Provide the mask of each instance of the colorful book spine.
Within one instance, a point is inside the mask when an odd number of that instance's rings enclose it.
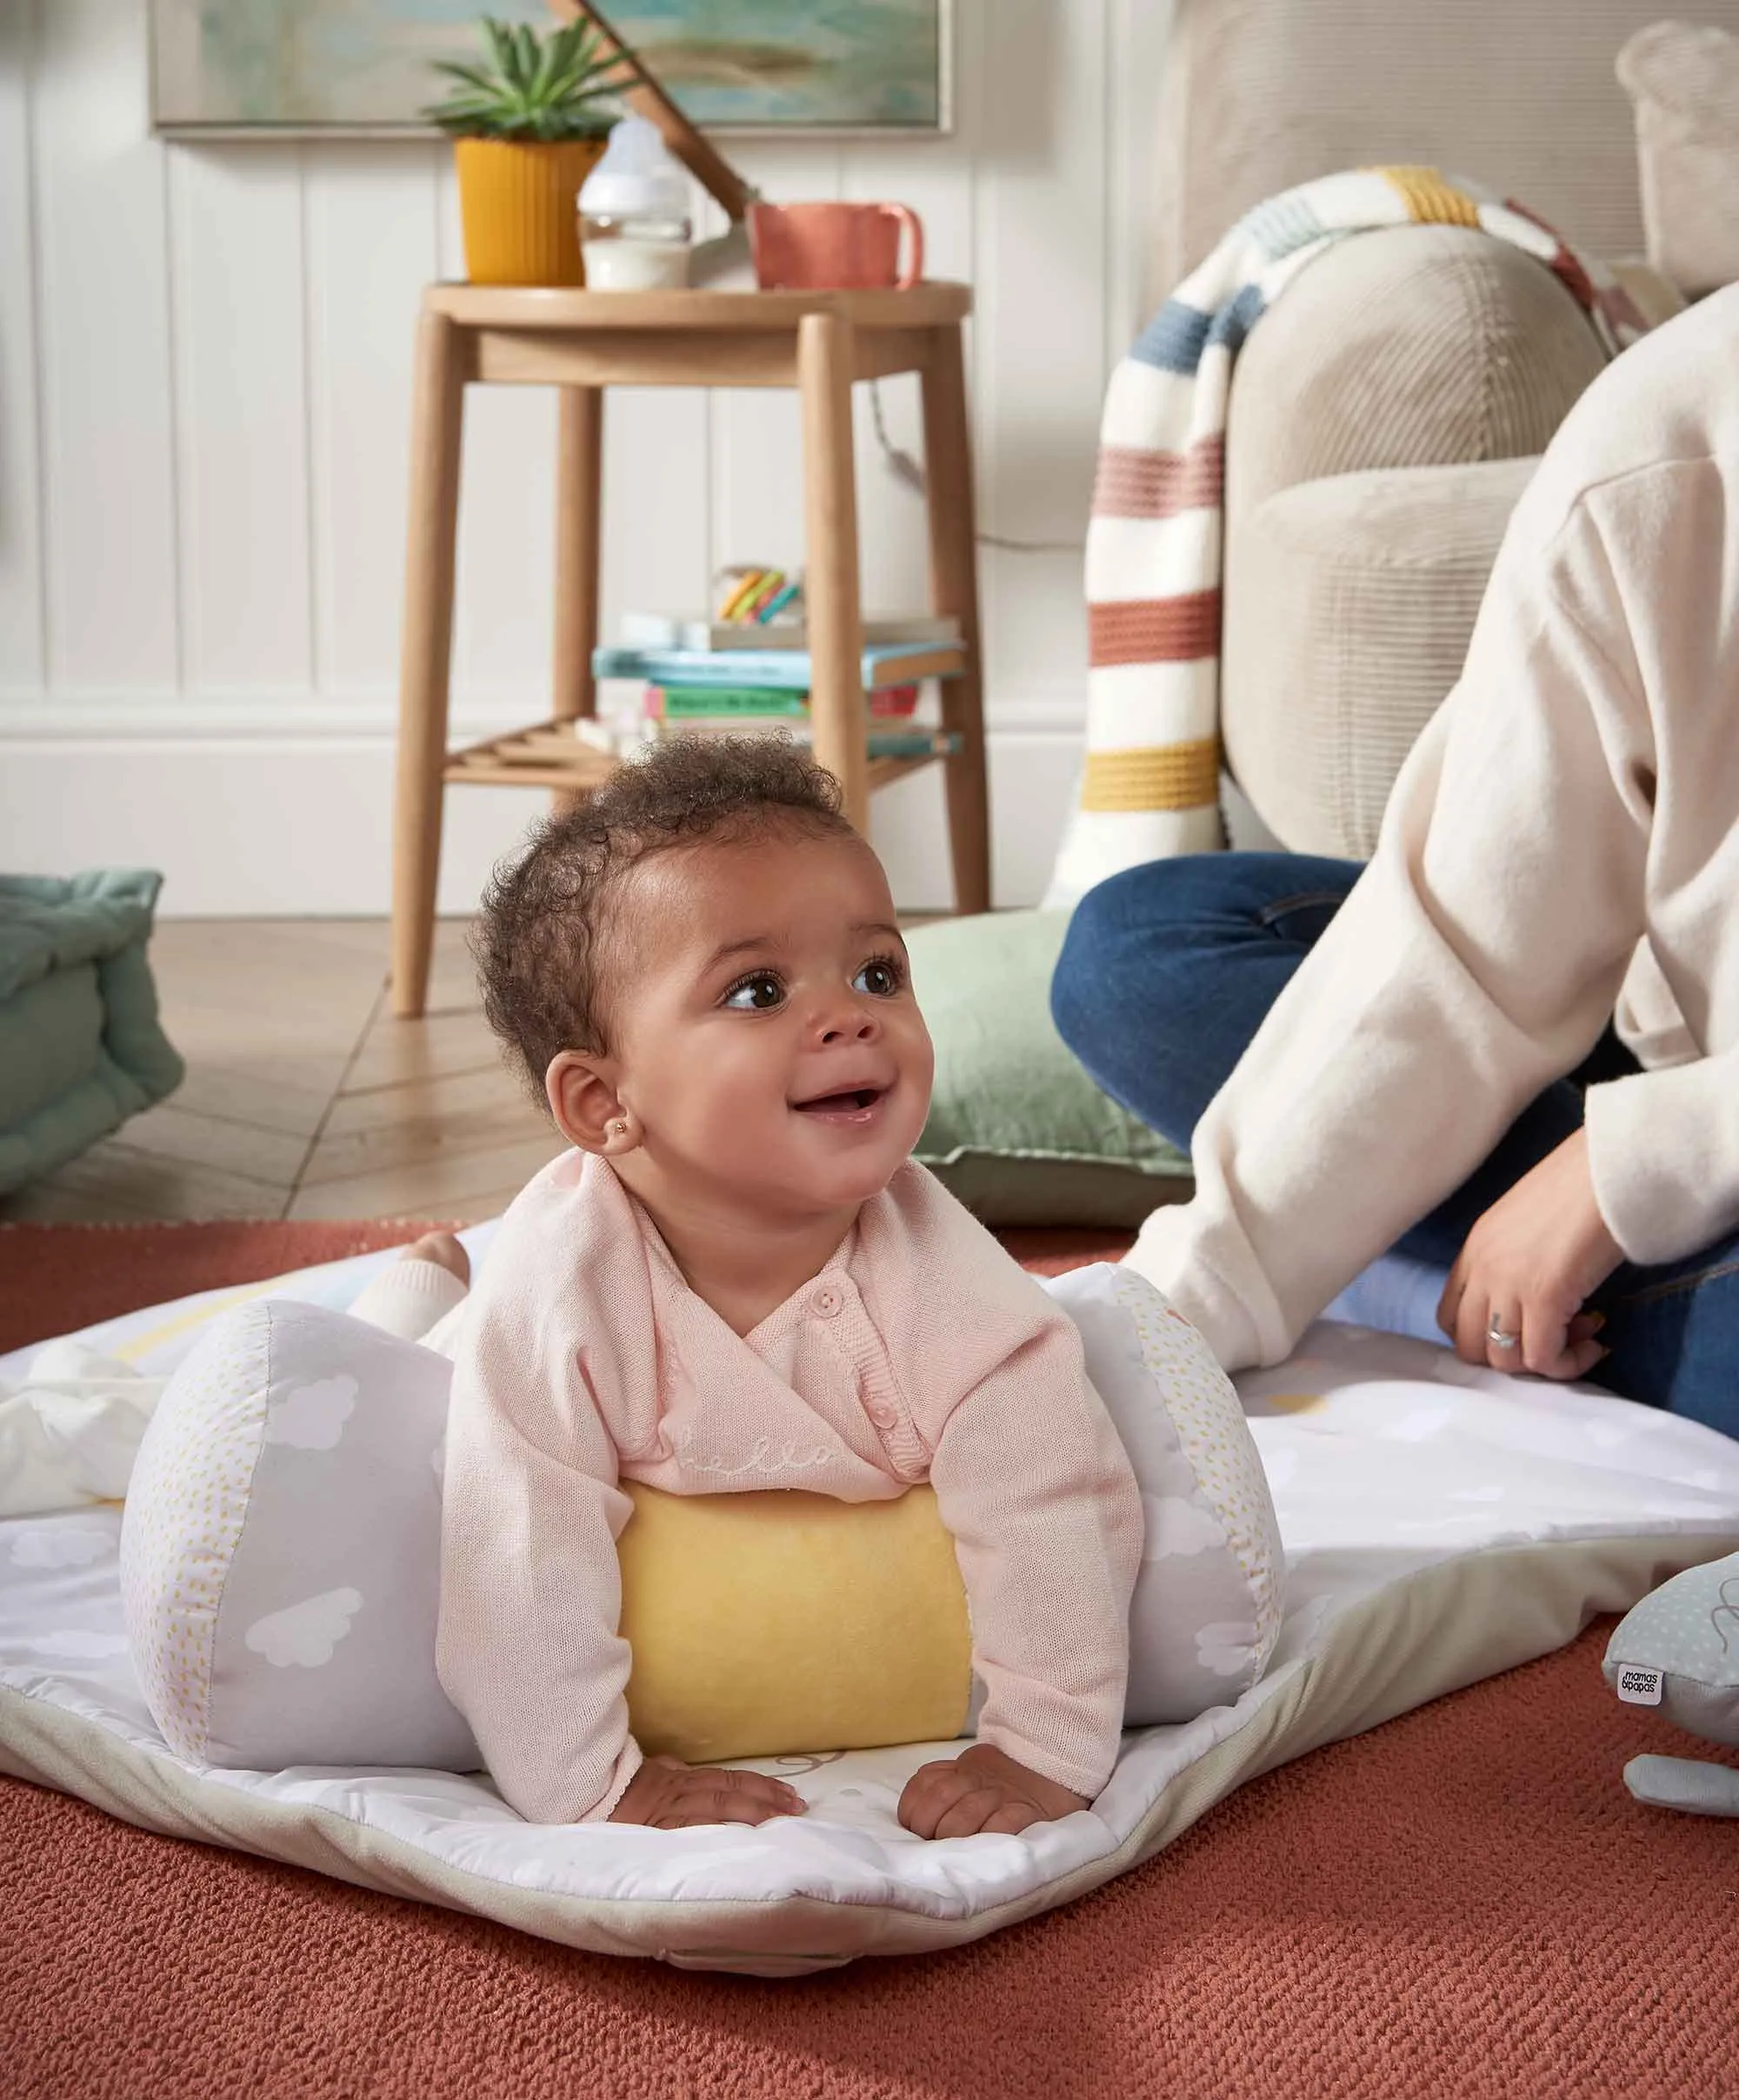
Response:
[[[909,717],[916,714],[921,690],[916,683],[901,685],[874,689],[868,695],[869,711],[872,718],[894,719]]]
[[[643,712],[651,719],[791,720],[809,717],[809,695],[776,689],[695,687],[648,685],[643,694]],[[911,684],[873,690],[868,697],[869,712],[873,719],[904,719],[916,715],[919,697],[918,685]]]
[[[785,718],[767,721],[764,724],[724,717],[665,718],[654,722],[652,728],[658,741],[680,737],[706,737],[752,733],[758,729],[783,732],[796,743],[809,744],[812,740],[809,723]],[[962,747],[959,734],[925,728],[905,730],[875,728],[867,734],[868,755],[871,757],[910,757],[951,755]]]
[[[807,622],[783,610],[770,624],[763,615],[751,619],[729,621],[681,615],[629,611],[621,617],[619,631],[622,646],[641,650],[679,650],[708,653],[763,650],[772,646],[804,651],[810,646]],[[917,648],[960,645],[960,623],[952,616],[865,617],[862,622],[864,646]]]
[[[741,687],[696,688],[650,685],[645,690],[645,712],[651,717],[786,717],[801,718],[808,714],[807,696],[786,690]]]
[[[925,730],[908,731],[871,730],[868,738],[868,756],[872,758],[954,755],[961,750],[963,741],[957,733]]]
[[[596,678],[643,680],[665,687],[775,688],[806,693],[812,683],[812,665],[807,651],[778,650],[722,652],[601,648],[594,653],[593,670]],[[870,647],[860,657],[860,674],[866,691],[903,684],[924,678],[956,676],[964,669],[964,655],[958,644],[936,647]]]

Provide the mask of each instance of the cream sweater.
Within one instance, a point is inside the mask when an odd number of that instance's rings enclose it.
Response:
[[[508,1803],[533,1822],[574,1822],[607,1816],[640,1764],[624,1699],[630,1654],[617,1631],[620,1591],[615,1541],[631,1512],[623,1478],[684,1495],[797,1488],[850,1501],[890,1499],[927,1479],[953,1538],[970,1611],[975,1670],[986,1691],[976,1736],[1068,1789],[1093,1797],[1109,1777],[1120,1740],[1128,1667],[1128,1612],[1143,1543],[1143,1504],[1127,1456],[1086,1371],[1071,1318],[923,1169],[909,1162],[870,1203],[823,1270],[742,1338],[688,1284],[652,1222],[603,1160],[573,1150],[539,1173],[510,1207],[453,1333],[454,1376],[445,1458],[437,1670]]]
[[[1515,514],[1485,597],[1461,680],[1416,744],[1396,784],[1373,861],[1195,1130],[1195,1201],[1149,1217],[1129,1259],[1201,1327],[1228,1368],[1278,1361],[1329,1298],[1471,1171],[1536,1091],[1576,1066],[1613,1015],[1645,1071],[1589,1090],[1586,1123],[1596,1198],[1611,1231],[1633,1263],[1663,1263],[1712,1243],[1739,1223],[1739,287],[1715,296],[1627,350],[1591,387],[1561,428]]]

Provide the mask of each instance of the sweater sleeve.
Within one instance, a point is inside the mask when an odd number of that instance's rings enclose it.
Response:
[[[632,1510],[617,1484],[616,1449],[586,1379],[574,1294],[536,1290],[537,1264],[503,1228],[475,1292],[456,1347],[445,1463],[437,1664],[442,1686],[468,1721],[503,1799],[532,1823],[603,1820],[618,1802],[642,1760],[629,1728],[625,1693],[631,1653],[618,1632],[621,1595],[616,1542]]]
[[[1627,1258],[1642,1265],[1669,1263],[1712,1243],[1739,1225],[1739,1054],[1731,1050],[1666,1070],[1640,1073],[1589,1088],[1584,1104],[1590,1168],[1601,1213]]]
[[[389,1262],[365,1286],[349,1309],[350,1316],[403,1340],[427,1342],[432,1332],[467,1297],[467,1285],[439,1264],[419,1257],[402,1257]]]
[[[949,1414],[932,1459],[930,1478],[943,1520],[952,1535],[970,1612],[975,1666],[986,1690],[977,1737],[1056,1783],[1091,1798],[1103,1788],[1115,1764],[1126,1697],[1129,1604],[1143,1546],[1143,1520],[1136,1479],[1103,1403],[1086,1378],[1078,1334],[1065,1315],[1053,1316],[976,1385]]]
[[[1647,577],[1615,584],[1606,549],[1579,504],[1554,532],[1540,534],[1524,497],[1481,609],[1462,678],[1412,751],[1394,790],[1373,861],[1275,1006],[1194,1133],[1195,1200],[1149,1218],[1129,1259],[1203,1330],[1228,1368],[1279,1361],[1335,1292],[1466,1177],[1536,1092],[1580,1063],[1604,1028],[1642,929],[1656,750],[1622,614],[1625,603],[1647,602]],[[1594,1118],[1607,1193],[1632,1183],[1636,1128],[1597,1106]]]

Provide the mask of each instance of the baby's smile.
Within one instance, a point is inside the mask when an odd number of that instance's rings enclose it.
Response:
[[[867,1129],[877,1122],[897,1081],[850,1085],[790,1103],[793,1110],[815,1122],[843,1128]]]

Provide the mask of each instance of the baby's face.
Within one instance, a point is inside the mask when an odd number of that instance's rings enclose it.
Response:
[[[913,994],[885,872],[861,839],[775,832],[742,843],[700,845],[655,856],[631,871],[612,943],[624,960],[621,988],[611,1003],[618,1094],[643,1125],[648,1161],[665,1177],[793,1216],[860,1203],[880,1191],[909,1154],[927,1117],[933,1070],[933,1049]]]

